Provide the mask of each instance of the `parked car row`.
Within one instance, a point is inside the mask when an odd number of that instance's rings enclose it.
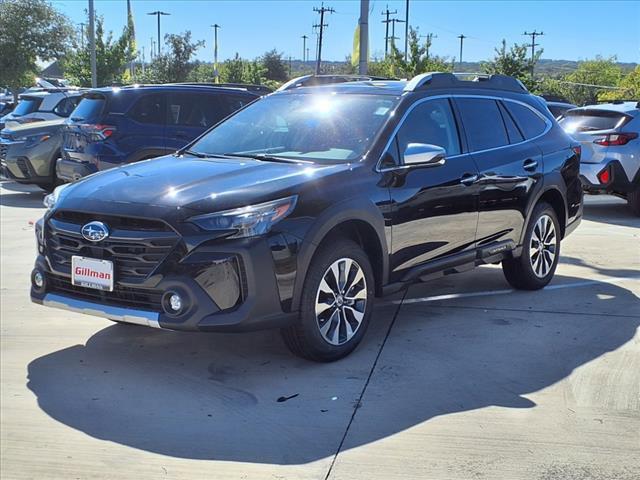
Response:
[[[290,351],[314,361],[333,361],[348,355],[363,340],[376,297],[398,291],[415,282],[500,261],[507,281],[517,289],[540,289],[552,279],[559,259],[561,241],[579,225],[583,209],[579,173],[581,146],[558,125],[545,103],[513,78],[497,75],[476,76],[470,81],[450,73],[422,74],[409,81],[361,80],[334,82],[295,82],[262,99],[233,88],[178,86],[102,89],[86,94],[65,129],[62,166],[74,162],[92,170],[69,169],[69,176],[86,174],[131,158],[146,137],[156,153],[176,150],[178,133],[183,132],[182,147],[172,154],[111,169],[59,187],[44,199],[48,210],[36,226],[38,254],[32,274],[31,300],[42,305],[103,316],[115,321],[183,331],[240,331],[278,327]]]
[[[10,122],[0,135],[0,158],[3,174],[17,182],[35,184],[46,190],[50,190],[60,183],[74,181],[98,171],[174,152],[234,111],[257,99],[267,87],[251,86],[228,86],[197,84],[174,84],[170,85],[158,85],[102,88],[89,91],[72,91],[62,90],[33,92],[22,95],[20,104],[5,120]]]

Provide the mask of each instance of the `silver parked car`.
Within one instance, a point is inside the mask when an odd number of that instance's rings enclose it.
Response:
[[[582,144],[580,174],[585,192],[593,194],[604,193],[612,194],[626,199],[635,214],[640,216],[640,102],[616,102],[582,107],[567,111],[559,120],[560,125],[571,135]]]

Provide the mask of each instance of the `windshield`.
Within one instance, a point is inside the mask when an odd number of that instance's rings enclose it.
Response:
[[[89,121],[97,119],[101,113],[105,102],[105,98],[91,97],[83,98],[71,114],[71,121]]]
[[[619,128],[627,122],[631,118],[627,115],[620,112],[592,109],[594,110],[570,110],[564,113],[564,116],[557,121],[567,133],[606,130],[610,130]]]
[[[297,94],[277,94],[262,99],[242,110],[215,128],[189,148],[193,152],[211,155],[233,154],[238,155],[269,155],[298,160],[304,160],[325,163],[346,162],[361,158],[390,114],[397,101],[396,97],[383,95]]]
[[[38,110],[38,108],[42,100],[38,98],[22,98],[12,113],[15,116],[20,116],[29,114]]]

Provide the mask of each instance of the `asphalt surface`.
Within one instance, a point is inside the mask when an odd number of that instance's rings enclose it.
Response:
[[[276,331],[236,335],[172,333],[31,305],[28,298],[29,276],[35,253],[32,222],[42,215],[42,192],[5,181],[0,188],[1,306],[1,399],[0,476],[4,479],[159,479],[453,479],[638,480],[640,469],[640,219],[633,217],[622,201],[608,196],[587,199],[586,217],[579,229],[562,243],[561,262],[554,280],[543,292],[513,292],[498,267],[492,266],[414,286],[408,292],[379,301],[365,341],[351,357],[332,364],[313,364],[289,355]]]

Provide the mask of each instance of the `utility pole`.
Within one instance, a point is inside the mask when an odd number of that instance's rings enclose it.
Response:
[[[309,50],[310,50],[308,46],[306,49],[306,56],[308,62],[309,59]]]
[[[535,29],[533,32],[524,32],[523,35],[530,36],[531,38],[531,77],[533,80],[534,76],[534,63],[535,51],[535,47],[540,45],[535,43],[535,40],[537,36],[543,36],[544,34],[542,31],[538,33]]]
[[[215,83],[219,83],[218,59],[218,37],[217,30],[222,27],[217,23],[210,26],[214,29],[214,79]]]
[[[306,42],[309,37],[307,35],[303,35],[301,38],[303,39],[303,54],[302,58],[303,62],[306,62],[305,54],[308,50],[306,46]]]
[[[428,62],[429,58],[429,54],[430,48],[432,46],[432,42],[433,38],[437,38],[437,35],[432,34],[434,33],[430,33],[426,35],[420,35],[419,38],[426,38],[425,47],[425,51],[426,59]]]
[[[408,56],[408,44],[409,22],[409,0],[406,0],[405,15],[405,37],[404,54],[404,58],[405,62],[407,62]]]
[[[386,17],[382,21],[385,25],[385,60],[388,56],[389,36],[389,25],[392,21],[389,16],[397,14],[397,10],[390,11],[387,4],[386,10],[381,13]]]
[[[463,42],[465,38],[469,38],[463,34],[460,34],[457,38],[461,39],[460,40],[460,49],[459,64],[461,67],[462,60],[463,46]]]
[[[360,3],[359,32],[359,56],[358,73],[361,75],[366,75],[368,71],[368,38],[369,40],[368,30],[369,0],[361,0]]]
[[[148,15],[153,15],[157,16],[157,46],[158,50],[157,53],[159,57],[161,54],[161,44],[160,23],[160,17],[163,16],[167,16],[171,14],[161,11],[156,11],[148,13]]]
[[[318,52],[316,64],[316,75],[319,75],[321,72],[321,55],[322,51],[323,31],[325,27],[329,25],[324,23],[324,13],[333,13],[336,11],[334,9],[329,7],[325,7],[322,3],[320,8],[314,7],[313,11],[320,14],[320,24],[313,27],[318,27],[319,29]]]
[[[392,33],[390,39],[392,43],[392,45],[395,45],[395,40],[399,39],[399,37],[396,37],[395,34],[395,24],[398,23],[405,23],[405,21],[394,18],[391,19],[392,29]]]
[[[141,46],[142,52],[142,72],[143,76],[145,72],[145,61],[146,63],[145,54],[145,49],[144,45]]]
[[[89,0],[89,6],[88,10],[89,16],[89,43],[90,53],[91,75],[91,82],[92,88],[97,88],[97,74],[96,59],[95,36],[95,21],[94,0]]]
[[[288,60],[288,66],[289,74],[289,78],[291,78],[292,74],[292,57],[293,56],[289,55]]]

